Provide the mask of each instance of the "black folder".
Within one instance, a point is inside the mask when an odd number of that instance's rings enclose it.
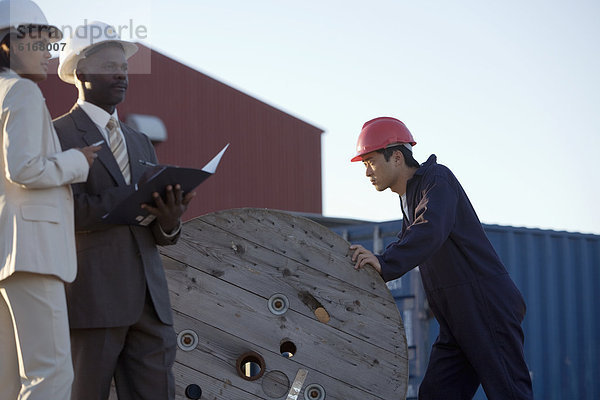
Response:
[[[163,165],[154,165],[143,161],[139,161],[150,168],[147,174],[149,177],[145,182],[138,185],[137,190],[118,204],[103,217],[104,222],[115,224],[121,224],[147,226],[156,218],[151,214],[140,206],[145,203],[154,205],[153,193],[158,192],[164,198],[166,185],[180,185],[184,194],[190,192],[209,177],[214,174],[221,158],[229,144],[227,144],[206,166],[201,169],[187,168],[175,166]]]

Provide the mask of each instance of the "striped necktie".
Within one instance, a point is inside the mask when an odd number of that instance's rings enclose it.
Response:
[[[124,145],[122,136],[119,132],[119,125],[115,118],[111,117],[106,126],[109,132],[109,141],[111,150],[126,182],[129,185],[131,181],[130,168],[128,155]]]

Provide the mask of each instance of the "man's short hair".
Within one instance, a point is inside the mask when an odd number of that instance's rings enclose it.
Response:
[[[410,167],[419,168],[420,164],[414,159],[412,152],[406,147],[402,144],[391,146],[383,149],[375,150],[379,153],[383,154],[386,162],[390,160],[391,157],[396,150],[402,152],[405,162],[406,166]]]

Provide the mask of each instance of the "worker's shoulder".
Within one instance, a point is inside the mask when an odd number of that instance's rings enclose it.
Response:
[[[53,125],[54,123],[55,127],[60,126],[62,127],[66,124],[71,124],[73,123],[71,115],[71,111],[68,112],[58,117],[53,120]]]
[[[67,135],[72,132],[78,131],[75,121],[73,117],[73,110],[70,111],[60,116],[53,120],[53,124],[56,131],[60,139],[65,135]]]
[[[451,177],[455,178],[454,174],[446,165],[442,164],[437,164],[437,163],[432,166],[431,167],[428,172],[436,176]]]
[[[454,175],[450,169],[446,165],[437,163],[437,156],[433,153],[427,160],[427,161],[422,164],[418,171],[424,176],[433,177],[439,176],[444,177],[454,177]]]
[[[142,141],[147,142],[151,144],[151,140],[149,138],[146,134],[142,132],[137,130],[129,125],[121,121],[120,120],[121,130],[122,130],[124,134],[134,137]]]
[[[451,185],[451,186],[455,187],[459,184],[458,180],[452,171],[446,165],[437,163],[435,159],[430,159],[425,163],[424,163],[420,169],[422,169],[422,179],[424,183],[432,184],[440,181],[444,181]]]
[[[0,91],[2,95],[3,102],[14,106],[17,104],[24,103],[24,105],[29,104],[34,100],[40,101],[44,100],[42,93],[38,85],[29,79],[20,76],[11,71],[0,74],[1,79],[0,84]]]
[[[30,79],[24,78],[18,76],[14,77],[8,79],[8,85],[11,91],[18,92],[27,95],[34,95],[42,97],[41,91],[38,85]]]

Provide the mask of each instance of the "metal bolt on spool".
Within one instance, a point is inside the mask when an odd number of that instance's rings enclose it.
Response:
[[[179,348],[184,351],[191,351],[195,349],[198,343],[198,335],[192,330],[187,329],[180,332],[177,337],[177,343]]]
[[[285,295],[281,294],[275,294],[270,297],[268,301],[268,305],[269,311],[275,315],[283,315],[288,310],[289,306],[289,300]]]

